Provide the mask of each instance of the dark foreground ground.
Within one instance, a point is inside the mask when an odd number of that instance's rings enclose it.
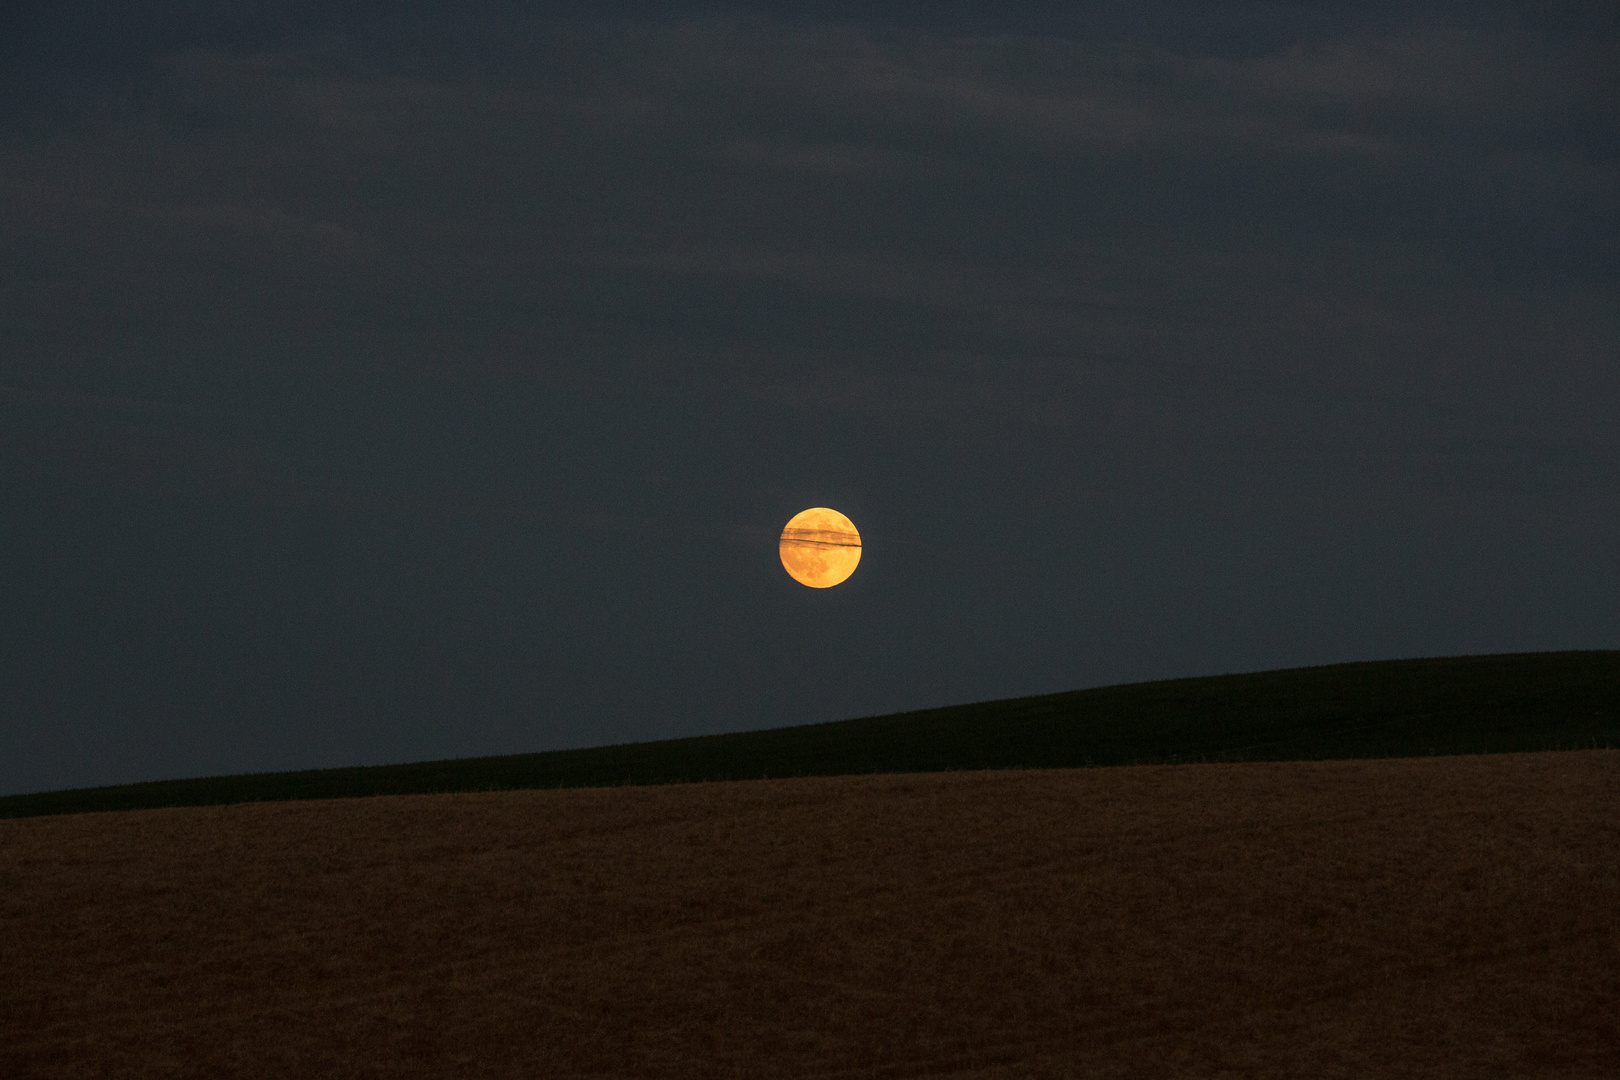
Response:
[[[1615,1077],[1620,1063],[1620,751],[1411,759],[836,777],[652,787],[387,797],[42,817],[0,821],[0,1077],[1404,1077]]]

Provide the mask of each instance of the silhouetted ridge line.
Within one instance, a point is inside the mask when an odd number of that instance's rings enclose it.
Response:
[[[1131,684],[768,730],[542,753],[393,765],[188,779],[0,797],[0,817],[260,801],[403,794],[735,780],[817,775],[1238,761],[1343,759],[1620,747],[1620,650],[1383,661]]]

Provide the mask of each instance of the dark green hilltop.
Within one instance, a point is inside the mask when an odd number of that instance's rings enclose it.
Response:
[[[803,776],[1021,768],[1061,768],[1136,764],[1349,759],[1620,747],[1620,651],[1609,650],[1384,661],[1131,684],[786,728],[542,753],[393,765],[201,778],[0,797],[0,817],[376,795],[655,784]]]

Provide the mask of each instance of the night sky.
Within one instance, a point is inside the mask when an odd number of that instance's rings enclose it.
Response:
[[[648,4],[54,3],[5,5],[0,20],[0,794],[160,778],[511,753],[793,724],[1129,681],[1367,659],[1620,646],[1620,12],[1613,4],[1070,4]],[[836,589],[806,590],[783,573],[775,542],[789,516],[812,505],[841,509],[865,539],[859,571]]]

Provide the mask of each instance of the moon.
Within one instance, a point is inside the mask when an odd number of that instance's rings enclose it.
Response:
[[[861,538],[853,523],[843,514],[829,508],[817,507],[798,512],[786,525],[779,541],[779,556],[788,574],[800,583],[813,588],[828,588],[843,582],[854,572],[861,556]]]

